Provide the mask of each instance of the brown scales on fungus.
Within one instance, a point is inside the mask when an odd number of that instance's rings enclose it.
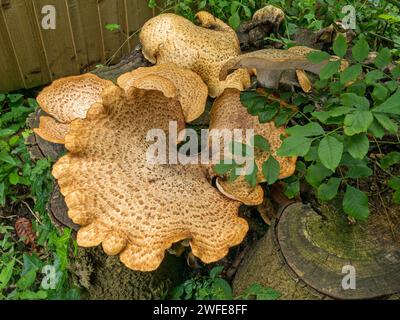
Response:
[[[263,164],[271,155],[280,163],[280,179],[286,178],[294,174],[296,165],[297,157],[280,157],[275,154],[282,144],[281,136],[285,134],[285,127],[277,128],[273,122],[264,123],[260,123],[257,116],[250,115],[240,101],[240,91],[233,89],[227,89],[214,103],[211,112],[211,116],[210,129],[227,129],[231,130],[238,129],[254,129],[254,134],[263,136],[270,143],[271,152],[264,152],[259,150],[255,150],[255,161],[258,168],[257,183],[267,182],[261,170]],[[217,185],[220,191],[228,197],[242,202],[248,205],[258,205],[262,203],[264,194],[262,188],[259,184],[253,189],[246,181],[242,175],[236,181],[232,182],[227,181],[222,177],[217,177]],[[243,140],[238,142],[245,143],[245,136]],[[221,143],[221,154],[224,147]],[[213,139],[212,131],[209,139]]]
[[[69,123],[75,119],[85,118],[87,111],[94,102],[101,102],[101,92],[108,86],[112,85],[112,81],[104,80],[92,74],[85,74],[83,75],[66,77],[55,81],[41,92],[37,98],[39,105],[51,117],[41,116],[39,128],[34,129],[35,133],[45,140],[55,143],[63,144],[68,129]]]
[[[195,120],[204,112],[208,94],[208,90],[201,77],[189,69],[183,68],[171,63],[165,63],[167,64],[158,65],[151,67],[145,67],[139,68],[131,72],[124,74],[118,78],[118,85],[125,90],[129,89],[132,86],[144,89],[146,89],[144,86],[140,87],[137,85],[143,81],[136,82],[146,77],[147,77],[149,86],[154,85],[153,89],[157,89],[157,87],[164,82],[160,81],[155,81],[151,85],[149,76],[158,76],[169,80],[176,88],[176,95],[181,104],[185,118],[187,123]]]
[[[208,86],[209,90],[209,96],[214,97],[218,96],[227,88],[235,88],[242,91],[250,85],[250,77],[246,70],[238,70],[234,72],[221,82],[219,79],[219,72],[224,63],[237,56],[241,53],[238,39],[235,31],[226,24],[209,13],[202,11],[196,15],[201,24],[199,27],[190,21],[177,15],[168,13],[159,15],[151,19],[144,25],[140,34],[140,40],[143,47],[143,54],[150,62],[159,64],[174,63],[182,67],[190,69],[198,74]]]
[[[152,143],[147,141],[146,137],[149,130],[157,128],[168,132],[170,120],[177,121],[179,130],[184,129],[184,116],[179,102],[175,99],[165,97],[161,92],[153,90],[142,90],[133,87],[126,92],[117,86],[112,86],[105,89],[102,96],[102,103],[96,103],[90,108],[85,119],[78,119],[72,122],[66,138],[66,147],[70,153],[58,160],[53,169],[53,173],[59,184],[69,210],[68,214],[74,222],[82,226],[77,236],[79,246],[90,247],[102,244],[105,252],[111,255],[119,254],[122,262],[129,268],[140,271],[148,271],[155,270],[163,260],[165,252],[174,243],[184,239],[189,239],[193,254],[207,263],[217,261],[227,254],[229,248],[240,243],[247,232],[248,226],[245,220],[237,216],[240,203],[226,198],[210,185],[204,168],[196,165],[189,166],[152,164],[148,161],[146,154]]]

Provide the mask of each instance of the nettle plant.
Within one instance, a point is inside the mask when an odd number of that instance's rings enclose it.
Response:
[[[367,179],[374,173],[370,166],[374,162],[391,177],[387,182],[388,186],[395,190],[393,201],[400,203],[400,177],[394,175],[387,169],[400,161],[400,153],[395,151],[385,155],[378,161],[369,157],[370,147],[374,143],[381,152],[381,146],[400,143],[398,132],[398,125],[400,117],[400,91],[398,79],[400,78],[400,66],[393,66],[391,50],[383,47],[378,53],[373,65],[364,64],[371,51],[366,39],[360,38],[350,50],[343,35],[339,35],[333,45],[333,53],[342,59],[334,61],[327,52],[316,51],[309,54],[308,59],[313,63],[328,62],[320,74],[320,78],[315,84],[315,92],[310,95],[295,94],[290,97],[298,109],[292,119],[291,110],[286,108],[280,108],[278,104],[268,104],[265,94],[259,90],[241,93],[241,101],[251,114],[258,115],[260,123],[273,121],[280,126],[293,119],[297,124],[285,130],[289,136],[283,137],[283,144],[277,152],[277,156],[298,156],[297,174],[285,180],[287,196],[293,197],[300,192],[300,182],[303,178],[315,189],[320,201],[331,201],[343,191],[343,208],[346,214],[355,219],[362,220],[369,216],[368,195],[359,188],[360,179]],[[272,159],[270,165],[265,164],[263,171],[265,176],[277,177],[279,168]],[[341,65],[345,56],[350,66],[342,71]],[[289,98],[284,93],[280,98]],[[384,141],[384,137],[392,141]]]

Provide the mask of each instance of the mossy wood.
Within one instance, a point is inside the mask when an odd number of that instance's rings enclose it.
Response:
[[[399,230],[390,229],[384,216],[374,212],[367,221],[351,225],[346,217],[333,205],[322,207],[323,216],[319,215],[311,208],[300,203],[296,203],[287,207],[282,213],[265,236],[249,254],[237,273],[234,283],[234,290],[236,294],[241,293],[249,284],[258,282],[266,286],[272,287],[283,293],[282,299],[319,299],[323,298],[344,299],[397,298],[400,291],[400,255]],[[343,266],[351,266],[355,267],[356,289],[343,290],[342,281],[349,271],[342,273]]]

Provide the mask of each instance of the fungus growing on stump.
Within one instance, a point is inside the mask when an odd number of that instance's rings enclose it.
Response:
[[[177,15],[168,13],[159,15],[151,19],[145,23],[140,34],[140,39],[144,56],[151,62],[155,64],[174,63],[179,66],[190,69],[198,74],[208,86],[210,96],[214,97],[218,96],[223,92],[225,88],[235,88],[242,91],[250,85],[250,78],[247,70],[237,70],[220,82],[219,72],[224,63],[233,58],[239,56],[241,52],[238,39],[235,31],[226,24],[209,13],[203,11],[196,14],[201,26],[194,25],[191,21]]]
[[[162,92],[154,90],[144,90],[133,87],[126,92],[118,86],[110,86],[103,91],[101,103],[95,103],[89,110],[85,119],[77,119],[71,123],[69,132],[66,137],[66,147],[69,152],[54,165],[53,174],[57,180],[69,210],[68,214],[73,221],[81,226],[77,236],[78,246],[90,247],[102,244],[105,252],[110,255],[119,255],[122,262],[131,269],[141,271],[151,271],[156,269],[162,261],[166,250],[174,243],[184,239],[189,239],[193,254],[206,263],[217,261],[226,255],[230,247],[237,245],[242,241],[248,229],[247,221],[237,216],[240,203],[226,198],[209,184],[205,168],[197,165],[188,166],[152,163],[148,161],[147,155],[149,148],[155,144],[146,139],[149,130],[156,128],[168,133],[170,121],[177,121],[179,130],[184,129],[185,119],[178,99],[165,97]]]
[[[203,114],[208,96],[208,90],[206,86],[199,75],[189,69],[183,68],[171,63],[159,65],[151,67],[142,67],[128,73],[124,74],[118,78],[118,85],[125,90],[128,90],[130,87],[139,85],[137,81],[146,77],[150,81],[152,80],[147,76],[157,76],[168,79],[176,87],[176,95],[181,104],[184,114],[186,122],[192,122]],[[154,81],[154,89],[159,85],[158,81]]]
[[[41,108],[51,117],[45,116],[41,116],[39,128],[34,129],[34,132],[44,139],[53,143],[64,144],[65,135],[68,131],[69,123],[75,119],[81,118],[85,118],[87,111],[94,102],[101,102],[101,92],[107,87],[114,84],[110,81],[101,79],[95,75],[87,73],[87,74],[77,76],[65,77],[55,81],[38,95],[37,100]]]
[[[222,68],[220,72],[220,79],[222,80],[226,79],[231,71],[241,68],[256,69],[257,71],[257,78],[260,84],[265,87],[274,89],[278,88],[282,75],[286,71],[292,71],[294,72],[300,70],[300,84],[307,92],[309,84],[304,78],[305,74],[301,70],[308,71],[315,74],[319,74],[321,70],[329,61],[325,61],[320,63],[313,63],[308,60],[307,55],[311,52],[317,50],[302,46],[297,46],[287,50],[271,49],[266,49],[243,54],[227,62]],[[343,60],[342,68],[346,68],[346,64]],[[330,59],[335,60],[340,59],[337,57],[333,57]]]
[[[245,180],[243,175],[233,182],[228,181],[223,177],[217,177],[216,184],[221,192],[230,198],[240,201],[247,205],[258,205],[262,203],[264,194],[262,188],[259,184],[267,181],[266,180],[261,170],[263,163],[272,155],[278,162],[280,166],[280,173],[279,178],[282,179],[289,177],[294,174],[296,166],[297,157],[280,157],[275,154],[282,144],[281,137],[285,135],[285,127],[277,128],[273,122],[264,123],[260,123],[258,117],[250,115],[242,104],[240,98],[240,91],[233,89],[226,89],[224,93],[215,101],[211,111],[210,130],[217,129],[221,130],[226,129],[230,130],[241,129],[254,129],[254,134],[263,136],[270,144],[270,152],[255,150],[254,156],[256,165],[259,169],[257,176],[257,185],[253,189]],[[220,151],[223,155],[225,145],[221,141]],[[212,131],[210,134],[210,144],[215,137]],[[242,141],[234,141],[241,143],[247,143],[244,136]]]

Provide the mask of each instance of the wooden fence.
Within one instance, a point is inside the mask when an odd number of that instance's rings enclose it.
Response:
[[[87,71],[96,65],[101,64],[113,57],[117,50],[121,48],[112,60],[116,61],[123,55],[128,53],[137,42],[137,36],[127,39],[141,27],[143,23],[154,15],[154,11],[147,6],[147,0],[0,0],[0,92],[7,92],[22,88],[29,88],[48,83],[62,76],[78,74]],[[52,5],[55,9],[56,29],[43,29],[42,21],[46,16],[46,12],[42,14],[42,8],[47,5]],[[120,30],[110,31],[104,27],[108,24],[117,24],[121,26]]]

